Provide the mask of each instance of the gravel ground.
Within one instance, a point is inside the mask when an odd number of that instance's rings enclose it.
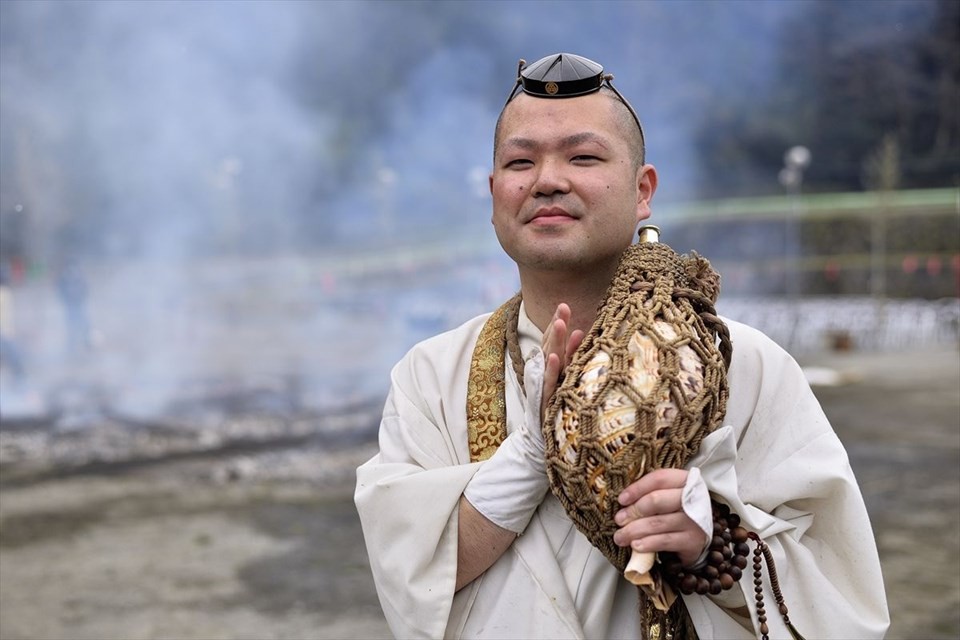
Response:
[[[267,473],[236,477],[215,472],[222,468],[249,468],[250,457],[204,457],[128,468],[117,474],[79,473],[3,489],[0,534],[0,635],[4,640],[53,639],[127,640],[154,639],[390,638],[377,602],[351,496],[352,484],[345,481],[355,467],[373,453],[372,445],[339,452],[334,459],[319,454],[311,456],[317,465],[336,465],[341,478],[318,482],[272,477]],[[301,459],[307,454],[293,453],[288,457]]]
[[[880,553],[892,622],[889,639],[960,639],[960,355],[955,347],[934,352],[830,355],[807,360],[849,375],[850,384],[815,388],[816,393],[848,451],[872,521]]]
[[[9,640],[269,639],[389,638],[379,609],[352,499],[352,470],[375,451],[369,414],[354,426],[364,438],[316,438],[290,420],[269,441],[201,437],[193,443],[181,432],[168,436],[178,444],[166,456],[157,450],[157,434],[118,446],[115,441],[129,431],[105,421],[99,430],[61,433],[42,423],[0,430],[0,639]],[[804,365],[825,367],[838,386],[816,386],[816,391],[848,450],[870,511],[880,549],[893,620],[890,638],[960,638],[960,357],[955,349],[905,354],[835,353],[800,358]],[[93,439],[114,452],[108,460],[89,455],[83,446]]]

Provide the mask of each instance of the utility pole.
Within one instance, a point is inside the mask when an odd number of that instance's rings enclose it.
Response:
[[[786,214],[784,237],[784,256],[785,292],[788,298],[796,298],[801,291],[800,254],[800,196],[803,179],[803,173],[810,163],[812,155],[807,147],[797,145],[790,148],[784,153],[784,166],[779,175],[779,180],[789,196],[790,202],[790,207]]]

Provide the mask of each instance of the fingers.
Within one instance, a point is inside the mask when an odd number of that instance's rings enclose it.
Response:
[[[661,469],[649,473],[627,487],[618,498],[623,507],[615,515],[615,521],[619,528],[614,535],[614,542],[620,546],[629,546],[636,551],[646,552],[669,551],[676,552],[684,564],[690,564],[698,558],[706,542],[706,536],[703,531],[683,510],[682,497],[687,471],[680,469]]]
[[[545,357],[551,353],[556,353],[561,359],[562,364],[565,357],[564,348],[567,342],[567,327],[571,314],[569,306],[562,302],[557,308],[545,332],[542,345]]]
[[[545,364],[541,408],[541,416],[545,416],[545,409],[557,386],[562,372],[583,339],[583,331],[575,330],[568,335],[568,325],[571,314],[569,306],[562,302],[557,308],[544,335],[542,346],[545,360]]]
[[[617,525],[622,527],[635,520],[659,515],[682,512],[682,488],[661,489],[645,494],[638,500],[625,506],[616,513],[614,519]]]
[[[614,540],[621,547],[629,546],[634,552],[662,552],[667,551],[676,553],[683,565],[690,566],[698,559],[706,544],[706,536],[692,521],[688,523],[683,521],[680,514],[673,514],[669,516],[661,516],[635,521],[629,526],[634,530],[623,529],[616,532]],[[655,524],[660,526],[654,528]],[[649,523],[644,521],[654,521]]]
[[[554,353],[545,354],[546,360],[545,365],[543,385],[543,392],[542,396],[545,401],[549,400],[556,388],[560,373],[562,369],[561,357]]]
[[[585,335],[584,331],[580,330],[569,331],[569,324],[572,312],[566,303],[560,303],[557,308],[550,322],[544,335],[542,347],[544,352],[545,358],[549,359],[550,353],[558,356],[560,368],[558,372],[567,366],[582,342]]]
[[[650,493],[658,490],[683,488],[686,481],[687,471],[683,469],[659,469],[646,474],[623,490],[618,497],[619,503],[624,506],[631,505]]]
[[[577,330],[569,331],[569,323],[571,316],[571,311],[567,303],[560,303],[557,308],[544,334],[542,347],[545,360],[545,364],[541,405],[541,416],[546,416],[546,408],[558,385],[562,372],[569,365],[585,336],[584,330]]]
[[[567,321],[569,317],[569,308],[565,305],[559,305],[544,336],[543,350],[545,361],[544,384],[544,397],[549,398],[555,388],[561,372],[566,363],[564,346],[567,341]]]
[[[621,547],[629,546],[633,550],[639,552],[654,552],[669,551],[677,553],[682,564],[686,566],[692,565],[700,556],[708,540],[704,532],[683,511],[636,519],[616,531],[614,535],[614,542]]]
[[[567,345],[565,357],[564,366],[569,365],[575,353],[580,346],[585,336],[584,330],[574,330],[570,335]]]
[[[614,535],[614,542],[620,546],[633,546],[633,543],[650,537],[663,536],[682,533],[686,530],[685,514],[676,512],[644,517],[632,520],[617,530]]]

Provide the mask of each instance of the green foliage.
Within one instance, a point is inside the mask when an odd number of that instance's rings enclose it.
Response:
[[[802,144],[812,151],[813,161],[805,176],[805,191],[847,191],[878,187],[877,161],[894,146],[898,153],[898,174],[888,187],[925,188],[960,184],[960,20],[960,4],[955,0],[907,3],[818,1],[810,3],[784,24],[780,46],[777,78],[767,95],[745,95],[729,101],[724,107],[705,111],[696,136],[702,176],[701,196],[713,197],[758,193],[760,184],[772,192],[777,182],[770,179],[782,165],[782,153],[792,145]]]

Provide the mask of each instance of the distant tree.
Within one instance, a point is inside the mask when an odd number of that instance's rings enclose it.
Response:
[[[803,5],[803,10],[784,23],[779,52],[779,75],[767,95],[748,95],[706,112],[696,137],[702,177],[702,195],[713,196],[773,192],[785,149],[799,143],[811,149],[814,160],[803,181],[807,191],[863,190],[864,166],[889,135],[899,151],[900,186],[906,188],[931,187],[960,184],[960,115],[960,4],[955,0],[895,3],[875,2],[834,2],[822,0]]]

